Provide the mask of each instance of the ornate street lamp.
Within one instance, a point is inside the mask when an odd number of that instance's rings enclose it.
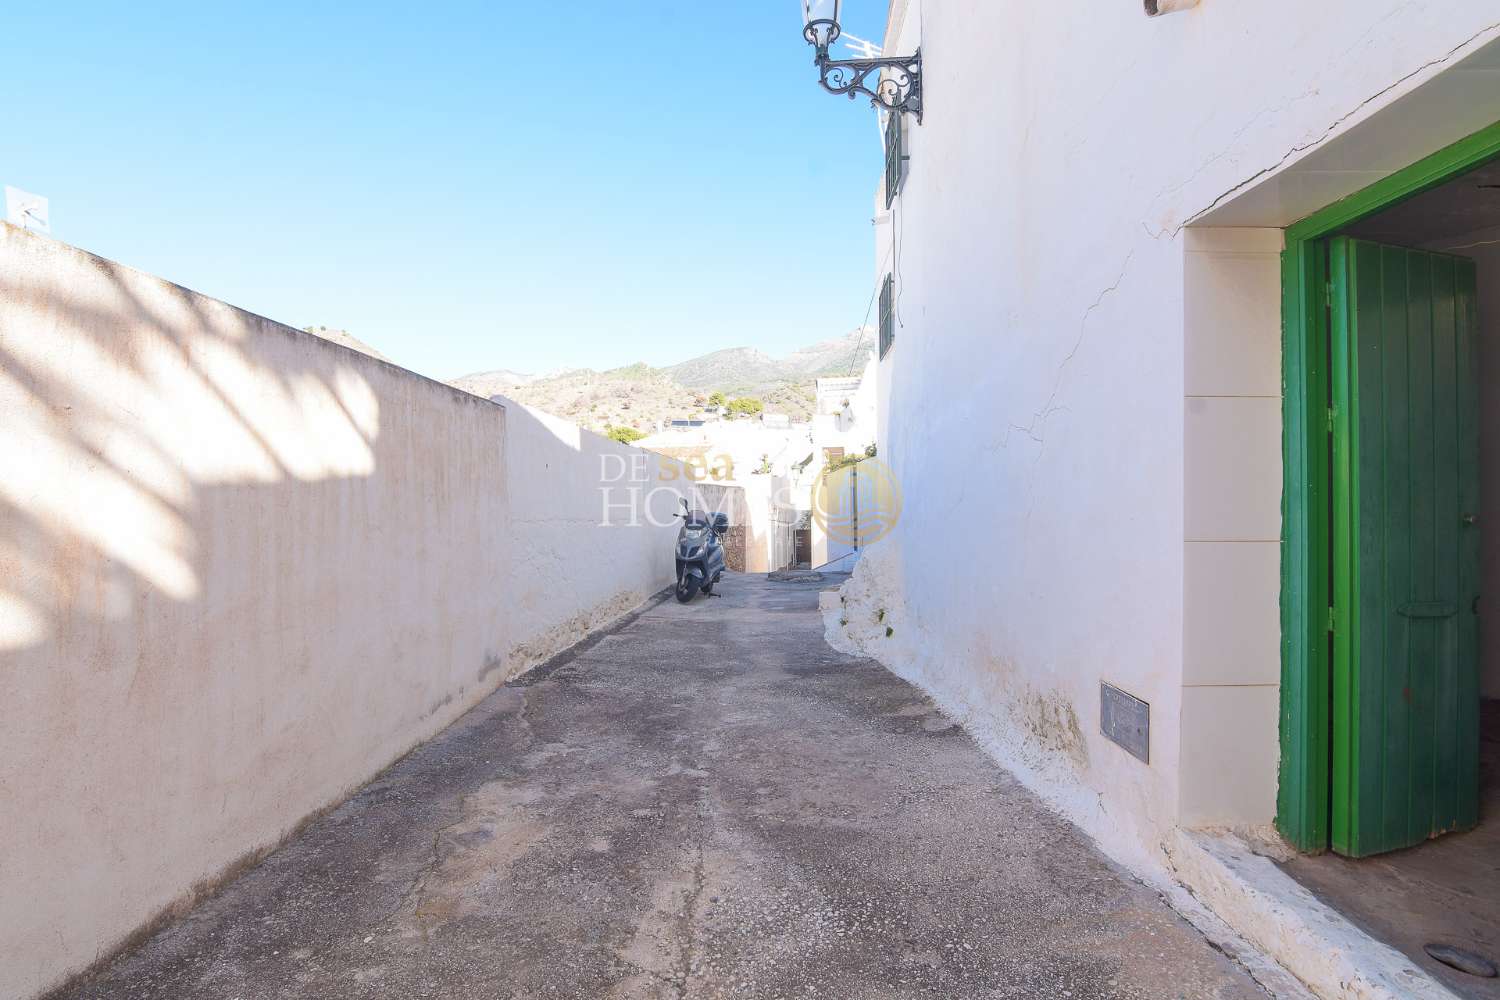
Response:
[[[848,96],[852,101],[858,93],[869,97],[872,105],[895,114],[910,112],[922,121],[920,49],[911,57],[881,58],[863,58],[839,60],[830,58],[830,48],[841,36],[840,18],[841,0],[801,0],[806,41],[816,49],[815,62],[820,74],[820,84],[830,93]]]

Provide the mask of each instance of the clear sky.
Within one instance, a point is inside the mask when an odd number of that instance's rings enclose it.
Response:
[[[774,354],[849,332],[863,320],[873,281],[871,218],[882,155],[872,109],[819,90],[795,0],[592,0],[426,4],[334,3],[20,3],[5,4],[0,89],[0,182],[49,196],[54,237],[295,326],[341,326],[406,366],[441,379],[476,370],[665,364],[721,347],[752,345]],[[847,32],[878,38],[885,0],[848,0]]]

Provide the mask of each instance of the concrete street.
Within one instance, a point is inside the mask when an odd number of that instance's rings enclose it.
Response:
[[[870,998],[1251,998],[1265,994],[1145,887],[1120,872],[990,760],[919,692],[872,662],[848,658],[825,646],[817,605],[818,585],[732,575],[713,598],[660,603],[495,695],[196,909],[64,996],[72,998],[194,1000],[300,998]]]

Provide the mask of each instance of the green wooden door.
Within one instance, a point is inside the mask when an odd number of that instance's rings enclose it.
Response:
[[[1330,247],[1333,432],[1333,621],[1332,846],[1337,853],[1358,857],[1406,847],[1478,823],[1478,413],[1475,383],[1477,319],[1475,266],[1467,259],[1338,237]]]

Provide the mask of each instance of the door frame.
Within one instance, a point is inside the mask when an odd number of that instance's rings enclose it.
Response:
[[[1332,620],[1333,588],[1337,583],[1331,546],[1333,514],[1328,306],[1327,239],[1350,224],[1446,182],[1500,156],[1500,121],[1296,222],[1286,230],[1282,256],[1283,368],[1283,525],[1281,551],[1281,672],[1279,730],[1280,749],[1276,828],[1296,850],[1315,854],[1328,849],[1331,835],[1332,631],[1341,624]]]

